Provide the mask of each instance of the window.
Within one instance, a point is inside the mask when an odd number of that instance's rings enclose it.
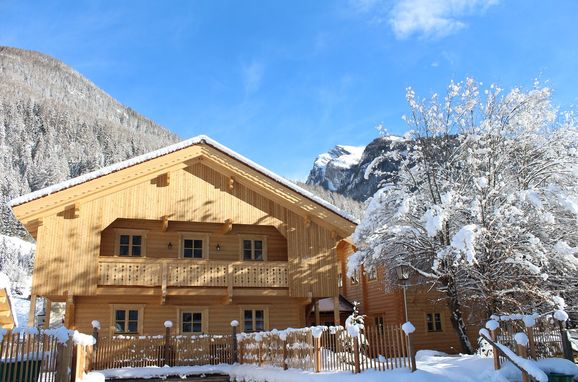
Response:
[[[139,332],[139,309],[115,309],[114,312],[115,321],[114,330],[115,334],[135,334]]]
[[[377,278],[377,273],[375,268],[372,268],[367,271],[366,272],[366,276],[368,281],[375,281]]]
[[[203,258],[203,240],[197,239],[183,239],[183,258],[196,258],[198,259]]]
[[[183,311],[181,314],[181,333],[203,333],[203,324],[202,326],[203,321],[201,312],[190,312]]]
[[[379,333],[383,333],[384,331],[384,320],[383,316],[375,316],[374,319],[374,323],[375,327]]]
[[[180,252],[181,257],[187,259],[203,259],[208,258],[209,238],[208,234],[201,234],[183,233],[181,237],[181,241]]]
[[[245,260],[262,261],[266,260],[266,244],[265,240],[261,239],[241,239],[242,251],[242,259]]]
[[[179,334],[199,334],[208,332],[208,308],[196,306],[193,307],[189,306],[187,307],[179,307],[177,311],[177,320],[178,324],[177,326]]]
[[[265,331],[265,310],[261,309],[243,309],[243,332],[248,332]]]
[[[426,314],[426,319],[427,331],[430,332],[441,332],[442,330],[442,325],[441,314],[439,313],[429,313],[431,314]]]
[[[143,236],[139,234],[120,234],[118,241],[118,255],[127,257],[130,256],[135,257],[139,257],[144,255],[144,249],[143,251],[144,243]]]
[[[358,270],[354,270],[352,274],[350,280],[352,285],[358,284],[359,282],[359,272]]]

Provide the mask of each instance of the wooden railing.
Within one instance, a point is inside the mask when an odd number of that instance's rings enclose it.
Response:
[[[207,260],[157,259],[103,259],[99,259],[99,278],[98,285],[103,286],[162,286],[165,279],[167,287],[265,287],[284,288],[288,287],[288,268],[286,262],[231,262]]]

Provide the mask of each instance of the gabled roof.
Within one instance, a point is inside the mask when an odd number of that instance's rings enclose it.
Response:
[[[73,187],[87,182],[119,171],[162,156],[199,144],[206,144],[250,167],[255,170],[278,183],[307,198],[319,205],[329,210],[352,223],[356,224],[359,222],[355,218],[319,197],[243,156],[205,135],[200,135],[184,141],[129,159],[48,187],[29,193],[11,200],[9,204],[12,208]]]

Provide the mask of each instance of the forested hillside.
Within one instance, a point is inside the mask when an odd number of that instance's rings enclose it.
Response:
[[[155,149],[177,141],[176,135],[119,103],[80,74],[60,61],[40,53],[7,47],[0,47],[0,173],[1,208],[0,234],[24,237],[25,233],[12,216],[6,202],[14,197],[46,186]]]

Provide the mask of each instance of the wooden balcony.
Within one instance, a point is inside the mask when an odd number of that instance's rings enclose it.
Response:
[[[233,288],[288,288],[288,268],[286,262],[255,262],[243,261],[233,262],[206,260],[174,259],[122,259],[117,258],[99,259],[99,286],[114,286],[119,287],[130,286],[153,287],[159,286],[164,289],[168,287],[210,287]]]

